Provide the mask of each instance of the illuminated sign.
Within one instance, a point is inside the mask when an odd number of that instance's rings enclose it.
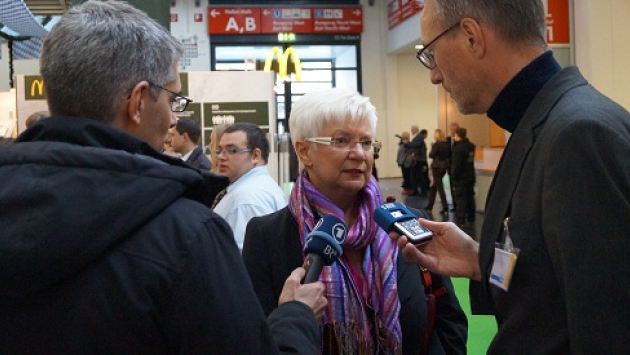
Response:
[[[278,58],[278,74],[280,78],[286,77],[288,73],[288,68],[289,58],[291,58],[293,63],[295,67],[295,75],[297,81],[301,81],[301,63],[299,58],[292,47],[287,48],[282,54],[281,51],[278,47],[273,47],[270,52],[265,61],[264,67],[263,71],[271,71],[272,64],[275,56]]]
[[[44,88],[44,83],[42,77],[37,75],[24,76],[24,90],[25,100],[42,100],[46,99]]]
[[[281,42],[295,42],[296,40],[296,34],[294,33],[278,33],[278,41]]]
[[[293,33],[306,34],[360,34],[363,30],[363,9],[359,7],[333,7],[329,8],[313,7],[297,7],[291,8],[271,7],[265,8],[243,7],[208,7],[208,34],[214,35],[259,34]]]

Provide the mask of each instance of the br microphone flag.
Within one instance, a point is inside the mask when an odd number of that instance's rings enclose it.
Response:
[[[333,215],[324,215],[318,222],[312,232],[307,235],[304,247],[304,253],[306,257],[303,265],[306,270],[306,274],[302,283],[310,283],[315,282],[319,279],[323,266],[328,266],[335,262],[343,252],[341,246],[345,240],[348,232],[348,228],[343,220]]]

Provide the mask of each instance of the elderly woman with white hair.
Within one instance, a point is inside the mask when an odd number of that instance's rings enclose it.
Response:
[[[320,217],[330,213],[344,220],[350,229],[343,245],[343,255],[330,266],[325,266],[319,279],[326,285],[325,295],[329,303],[322,320],[322,335],[321,352],[325,354],[459,354],[466,353],[467,321],[454,293],[450,279],[430,273],[435,291],[429,298],[437,296],[436,307],[431,307],[427,301],[428,288],[423,285],[422,272],[417,265],[405,262],[396,244],[389,239],[388,234],[375,224],[372,213],[383,201],[379,186],[371,174],[374,157],[373,145],[377,122],[376,110],[367,98],[352,90],[334,88],[308,93],[293,106],[289,124],[293,145],[302,167],[292,190],[289,204],[286,208],[266,216],[253,218],[248,224],[244,243],[243,258],[260,301],[267,315],[277,307],[283,284],[290,273],[304,262],[303,248],[306,236],[313,230]],[[413,211],[421,216],[423,212]]]

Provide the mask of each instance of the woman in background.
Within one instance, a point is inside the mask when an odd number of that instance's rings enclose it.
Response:
[[[333,88],[307,93],[293,107],[289,123],[294,147],[302,168],[292,190],[289,205],[280,211],[250,220],[246,232],[242,256],[259,299],[267,315],[277,307],[282,286],[290,272],[304,262],[303,250],[305,239],[323,215],[332,214],[345,221],[349,229],[343,248],[343,253],[336,262],[323,268],[320,279],[326,285],[325,296],[329,302],[322,321],[322,354],[466,354],[467,321],[455,295],[449,278],[433,274],[434,286],[446,291],[437,301],[436,321],[429,326],[427,300],[418,265],[405,262],[397,246],[380,227],[375,224],[372,212],[383,203],[380,189],[371,171],[374,160],[373,143],[376,131],[377,118],[375,109],[368,99],[351,90]],[[420,210],[416,212],[426,217]]]

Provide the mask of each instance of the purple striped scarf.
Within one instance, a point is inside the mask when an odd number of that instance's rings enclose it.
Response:
[[[336,263],[323,269],[320,279],[326,286],[325,295],[329,302],[324,315],[323,324],[331,326],[339,342],[336,346],[341,353],[372,352],[376,348],[384,349],[388,353],[401,353],[401,331],[399,321],[400,304],[397,289],[397,271],[396,264],[398,248],[383,230],[375,224],[372,215],[376,207],[383,202],[379,186],[373,177],[358,194],[359,211],[356,224],[349,226],[349,232],[343,246],[344,250],[364,250],[363,272],[372,307],[376,317],[376,327],[379,333],[376,341],[371,337],[370,324],[365,311],[366,304],[351,276],[346,258],[343,254]],[[288,208],[298,223],[303,247],[307,235],[311,232],[321,216],[331,213],[345,221],[345,213],[316,189],[309,180],[307,173],[303,171],[298,177],[292,190]]]

